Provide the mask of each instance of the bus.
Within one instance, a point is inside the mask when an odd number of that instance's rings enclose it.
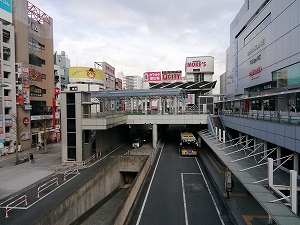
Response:
[[[180,151],[182,156],[186,155],[193,156],[197,156],[198,152],[198,143],[195,137],[194,137],[193,133],[189,132],[181,132],[180,135],[181,140],[180,143]]]

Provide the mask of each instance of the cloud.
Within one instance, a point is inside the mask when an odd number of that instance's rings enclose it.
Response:
[[[84,1],[78,0],[54,0],[50,1],[38,0],[31,0],[31,2],[52,17],[54,21],[54,47],[57,52],[65,51],[71,61],[71,65],[86,66],[93,66],[95,61],[105,61],[116,68],[116,72],[123,71],[125,75],[141,75],[146,71],[177,70],[184,70],[186,56],[193,56],[209,55],[215,57],[215,74],[219,75],[225,72],[226,50],[229,46],[229,34],[230,24],[243,4],[243,0],[229,0],[225,1],[219,0],[202,1],[190,0],[111,0],[88,0]]]

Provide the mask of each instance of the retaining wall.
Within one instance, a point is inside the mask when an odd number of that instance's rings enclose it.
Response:
[[[142,168],[142,174],[138,174],[136,178],[135,177],[134,193],[144,178],[145,172],[149,167],[149,156],[119,156],[114,159],[110,163],[97,173],[97,175],[93,177],[84,184],[76,191],[71,194],[39,221],[36,225],[53,225],[70,224],[90,209],[96,204],[120,187],[124,183],[124,179],[121,173],[122,171],[127,172],[139,172]],[[129,204],[135,199],[134,194],[130,194],[126,199],[126,206],[130,208]],[[122,211],[123,218],[125,216],[124,212]]]

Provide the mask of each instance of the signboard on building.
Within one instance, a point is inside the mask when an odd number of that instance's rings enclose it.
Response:
[[[176,71],[162,71],[162,80],[161,78],[162,82],[164,82],[181,81],[182,79],[182,71],[180,70]]]
[[[0,9],[1,19],[2,19],[11,23],[12,23],[12,0],[1,0],[0,3]]]
[[[84,67],[70,67],[69,70],[69,79],[70,83],[83,83],[81,82],[88,83],[93,83],[104,84],[104,75],[102,70],[94,68]]]
[[[161,72],[145,72],[143,77],[143,81],[146,82],[154,83],[161,82]]]
[[[185,67],[186,73],[214,73],[214,57],[208,56],[199,56],[197,57],[187,57],[186,59],[186,63]]]

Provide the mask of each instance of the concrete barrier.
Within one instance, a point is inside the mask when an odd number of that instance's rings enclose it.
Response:
[[[121,172],[136,172],[138,173],[131,191],[127,196],[124,207],[120,210],[122,215],[120,221],[126,219],[128,210],[126,207],[132,208],[128,205],[132,204],[146,173],[150,166],[149,160],[149,156],[118,156],[112,160],[110,164],[107,165],[94,176],[91,178],[74,192],[72,193],[52,210],[36,223],[36,225],[51,225],[70,224],[90,209],[95,205],[124,184],[124,179]],[[140,174],[138,172],[141,171]]]

